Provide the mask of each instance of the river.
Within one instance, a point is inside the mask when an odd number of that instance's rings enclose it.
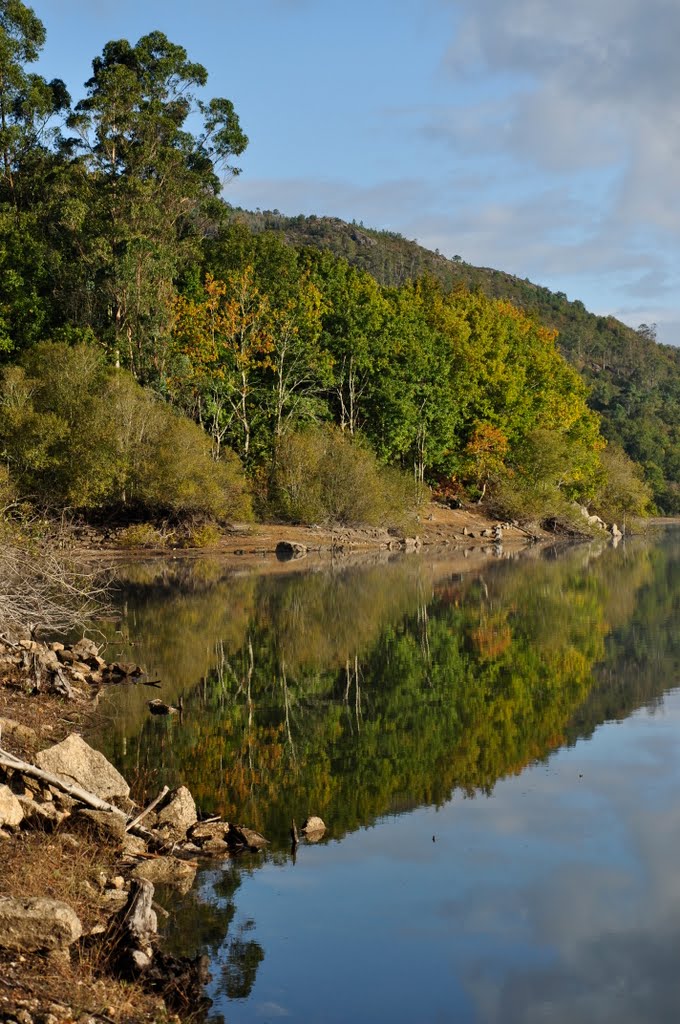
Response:
[[[543,550],[462,571],[426,556],[407,556],[382,565],[275,576],[236,574],[209,560],[137,563],[123,568],[115,620],[102,624],[112,643],[106,656],[137,661],[162,687],[118,686],[106,695],[99,745],[149,798],[164,784],[187,783],[204,815],[217,814],[257,829],[271,841],[266,853],[205,866],[190,894],[173,902],[167,940],[177,953],[206,952],[211,960],[212,1019],[230,1022],[455,1022],[459,1024],[676,1021],[680,1012],[680,871],[680,529],[618,546],[580,545],[563,551]],[[328,824],[324,838],[291,851],[289,828],[314,813]],[[152,696],[174,701],[182,694],[184,718],[149,716],[145,702]]]

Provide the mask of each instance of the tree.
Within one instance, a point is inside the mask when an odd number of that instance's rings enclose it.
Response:
[[[80,154],[89,187],[88,249],[95,287],[102,291],[97,320],[114,351],[126,360],[137,379],[164,380],[175,281],[182,268],[195,256],[205,219],[219,215],[220,174],[238,173],[230,160],[244,150],[248,142],[230,100],[219,98],[204,102],[193,91],[207,83],[207,73],[203,66],[189,61],[184,48],[170,42],[162,32],[151,32],[133,46],[126,40],[111,41],[93,62],[93,74],[86,84],[87,96],[78,103],[68,123],[77,136],[68,141],[68,151]],[[188,119],[200,121],[196,135],[184,127]]]
[[[70,100],[63,81],[56,79],[49,83],[39,75],[29,73],[24,65],[36,62],[45,41],[45,28],[33,11],[19,0],[0,0],[0,150],[2,162],[2,197],[18,215],[19,203],[16,175],[18,165],[46,140],[51,116],[68,106]]]
[[[273,349],[271,310],[268,300],[257,287],[252,266],[246,266],[242,271],[231,274],[227,281],[219,281],[207,275],[202,295],[195,298],[180,297],[176,300],[173,334],[175,354],[184,358],[178,364],[178,371],[169,382],[170,392],[180,398],[194,417],[209,429],[217,456],[225,437],[230,436],[245,461],[250,457],[253,421],[262,405],[262,382],[255,372],[271,365],[271,353]]]

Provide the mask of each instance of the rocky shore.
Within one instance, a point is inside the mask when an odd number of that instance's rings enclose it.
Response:
[[[106,758],[69,727],[85,720],[103,683],[142,672],[138,667],[105,662],[94,642],[84,639],[73,645],[47,644],[28,639],[15,642],[0,639],[0,848],[4,860],[0,884],[0,1020],[20,1024],[56,1024],[71,1022],[189,1019],[205,1008],[205,964],[169,955],[158,941],[158,915],[167,916],[154,897],[157,884],[187,893],[203,860],[259,853],[266,845],[266,839],[247,827],[215,818],[201,821],[191,793],[184,786],[169,792],[165,786],[151,804],[142,809],[131,800],[129,784]]]

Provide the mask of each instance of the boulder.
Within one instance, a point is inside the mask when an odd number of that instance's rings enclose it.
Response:
[[[28,796],[17,796],[24,815],[24,821],[31,827],[49,832],[58,825],[68,816],[66,812],[58,810],[53,802],[40,802]]]
[[[196,842],[200,843],[215,838],[223,838],[229,830],[229,823],[220,819],[219,821],[207,822],[203,823],[199,822],[191,828],[191,839]]]
[[[88,662],[92,659],[98,662],[99,658],[99,647],[92,641],[86,638],[83,638],[70,648],[78,661]]]
[[[63,950],[79,939],[82,933],[81,923],[73,909],[63,902],[46,898],[23,898],[0,897],[0,947],[21,952]]]
[[[126,822],[124,818],[112,812],[102,811],[91,809],[80,809],[73,815],[73,822],[82,825],[99,839],[106,842],[121,843],[126,834]]]
[[[283,561],[296,559],[304,557],[307,553],[307,547],[299,542],[287,541],[281,541],[276,545],[275,553],[278,560]]]
[[[23,819],[24,815],[20,802],[8,786],[4,784],[0,786],[0,826],[13,828],[18,826]]]
[[[168,885],[177,889],[183,894],[187,893],[192,887],[196,874],[196,865],[172,856],[163,856],[145,861],[137,866],[132,873],[132,877],[138,879],[145,879],[156,885]]]
[[[127,798],[129,794],[129,786],[120,774],[101,753],[90,747],[78,734],[72,733],[62,742],[39,752],[35,758],[36,765],[43,770],[58,775],[66,782],[74,782],[90,792],[109,802],[115,798]]]
[[[181,786],[170,794],[169,799],[158,813],[157,818],[159,828],[169,832],[176,838],[183,838],[187,832],[197,821],[196,805],[190,792],[185,786]]]
[[[244,826],[235,825],[231,825],[227,834],[226,840],[231,849],[241,849],[245,848],[252,852],[258,852],[268,845],[268,841],[259,833]]]
[[[301,831],[305,836],[308,842],[317,842],[321,839],[325,832],[326,828],[325,824],[321,818],[317,816],[311,816],[306,819],[302,826]]]

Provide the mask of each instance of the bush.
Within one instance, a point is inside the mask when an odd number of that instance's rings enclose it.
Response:
[[[270,512],[289,521],[320,524],[406,526],[414,520],[417,505],[424,499],[426,492],[410,475],[382,466],[364,442],[354,439],[332,427],[312,427],[286,434],[276,449]]]
[[[21,494],[30,495],[43,504],[84,510],[99,507],[182,517],[209,517],[223,519],[250,519],[252,512],[246,480],[238,458],[227,449],[216,463],[212,457],[210,440],[202,429],[137,384],[127,372],[107,367],[100,352],[90,346],[47,343],[32,348],[23,367],[8,367],[0,382],[0,451]]]
[[[649,514],[653,505],[652,488],[643,480],[643,470],[627,456],[623,449],[611,443],[601,452],[600,459],[601,465],[597,490],[592,505],[606,522],[618,521],[620,524],[626,516],[641,517]]]
[[[140,523],[130,525],[118,533],[117,538],[117,545],[124,548],[135,548],[140,547],[157,548],[166,546],[167,542],[167,538],[162,531],[158,529],[149,523]]]

